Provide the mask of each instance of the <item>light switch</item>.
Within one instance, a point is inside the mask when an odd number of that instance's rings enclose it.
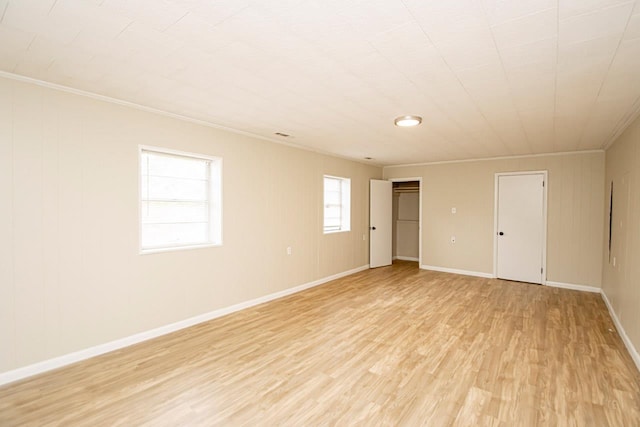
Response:
[[[452,207],[451,209],[451,213],[454,214],[456,214],[457,210],[456,207]]]

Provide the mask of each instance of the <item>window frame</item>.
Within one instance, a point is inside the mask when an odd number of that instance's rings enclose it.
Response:
[[[222,203],[223,197],[223,159],[220,157],[147,145],[138,145],[138,154],[137,170],[138,180],[138,250],[140,255],[213,247],[223,246],[223,231],[222,222],[223,208]],[[208,195],[208,219],[209,237],[206,243],[149,247],[143,247],[143,205],[144,201],[143,196],[142,157],[144,152],[148,152],[177,157],[185,157],[200,160],[205,160],[209,162],[209,176],[207,181]]]
[[[323,222],[322,226],[323,234],[332,234],[346,232],[351,232],[351,179],[346,177],[324,174],[322,181],[322,195],[323,199],[322,208],[322,216]],[[341,212],[340,221],[340,228],[338,229],[327,230],[325,225],[326,221],[326,217],[325,210],[327,205],[326,202],[326,178],[340,181],[341,200],[340,207]]]

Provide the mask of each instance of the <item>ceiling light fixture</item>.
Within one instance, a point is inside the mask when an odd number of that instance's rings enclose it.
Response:
[[[406,127],[416,126],[418,125],[422,122],[422,118],[419,116],[409,115],[405,115],[407,116],[403,116],[397,117],[394,121],[395,126]]]

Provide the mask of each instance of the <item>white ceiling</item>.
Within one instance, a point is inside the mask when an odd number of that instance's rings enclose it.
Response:
[[[293,135],[283,141],[352,158],[373,157],[376,164],[398,164],[597,149],[604,147],[640,110],[640,0],[122,0],[0,0],[0,70],[128,101],[274,139],[276,131]],[[405,114],[422,115],[424,124],[416,128],[396,128],[392,119]]]

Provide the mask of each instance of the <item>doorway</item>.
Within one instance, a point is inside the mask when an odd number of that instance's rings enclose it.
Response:
[[[422,257],[421,227],[422,219],[422,177],[396,178],[387,181],[381,180],[370,180],[370,267],[373,268],[389,265],[396,259],[416,262],[419,268]]]
[[[546,237],[547,171],[500,173],[495,175],[495,223],[494,246],[494,273],[497,278],[509,280],[540,284],[544,284],[546,273]]]
[[[393,191],[392,209],[392,254],[393,260],[400,260],[416,262],[419,268],[421,256],[421,237],[420,233],[421,227],[421,178],[402,178],[398,179],[391,179]]]

